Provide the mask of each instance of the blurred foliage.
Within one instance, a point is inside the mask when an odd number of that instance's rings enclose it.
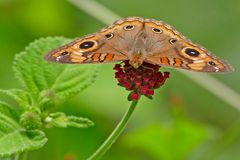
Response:
[[[159,159],[170,160],[175,159],[182,160],[187,159],[189,155],[197,146],[205,141],[208,137],[207,128],[200,125],[200,124],[189,121],[189,119],[185,117],[181,111],[181,108],[173,108],[173,116],[174,118],[169,125],[165,126],[164,124],[158,124],[149,126],[142,129],[129,134],[126,138],[127,142],[126,145],[131,149],[138,148],[136,149],[144,150],[149,155],[149,159]]]
[[[178,159],[179,155],[182,159],[199,160],[238,160],[240,156],[240,129],[239,112],[227,104],[176,71],[165,67],[163,70],[171,71],[171,79],[159,90],[159,94],[155,94],[153,100],[142,99],[125,133],[119,141],[113,146],[104,159],[111,160],[124,159],[128,160],[163,159]],[[236,73],[213,75],[240,93],[239,57],[240,15],[240,0],[234,0],[225,1],[221,0],[203,1],[191,0],[172,1],[162,0],[149,0],[143,3],[137,0],[123,0],[119,1],[97,0],[123,17],[132,16],[139,16],[162,20],[172,25],[188,37],[204,46],[220,57],[227,59],[236,69]],[[11,68],[14,55],[23,50],[28,43],[39,37],[56,36],[63,36],[72,38],[95,32],[105,26],[67,1],[50,0],[35,1],[25,0],[0,0],[0,88],[8,88],[19,87]],[[46,146],[39,150],[29,153],[29,159],[39,160],[46,159],[66,159],[70,158],[77,159],[83,159],[90,155],[103,141],[118,121],[129,104],[126,98],[128,92],[117,86],[112,68],[112,64],[102,65],[96,82],[78,96],[59,106],[58,111],[73,115],[89,117],[96,123],[95,127],[83,130],[75,129],[46,129],[46,135],[49,140]],[[179,114],[173,114],[177,105]]]

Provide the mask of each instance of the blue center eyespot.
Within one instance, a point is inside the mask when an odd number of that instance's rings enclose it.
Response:
[[[187,48],[186,50],[185,48],[185,53],[190,56],[193,57],[198,57],[200,53],[196,50],[195,49]]]
[[[79,47],[81,48],[79,49],[88,49],[94,46],[95,43],[92,41],[87,41],[82,43],[81,43]]]

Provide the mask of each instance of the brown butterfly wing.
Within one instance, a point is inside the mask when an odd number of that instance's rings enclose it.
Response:
[[[163,22],[150,19],[146,19],[145,25],[145,29],[146,35],[150,37],[147,39],[146,46],[148,54],[145,61],[149,63],[179,68],[196,71],[203,72],[228,72],[233,71],[233,68],[227,63],[213,55],[208,51],[199,45],[193,43],[185,37],[183,36],[171,26]],[[159,30],[161,32],[154,32],[153,29]]]
[[[112,25],[106,28],[105,28],[94,34],[85,36],[50,52],[45,56],[45,59],[51,61],[62,63],[104,63],[120,61],[127,60],[129,52],[136,38],[143,28],[143,18],[132,17],[117,21]],[[130,27],[135,27],[133,28]]]

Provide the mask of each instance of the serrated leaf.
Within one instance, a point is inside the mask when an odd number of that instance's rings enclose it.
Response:
[[[46,143],[47,139],[42,131],[38,130],[30,131],[26,132],[18,123],[14,118],[15,112],[14,114],[14,110],[10,109],[8,105],[3,103],[0,103],[0,157],[10,156],[11,155],[23,152],[34,150],[40,148]]]
[[[28,107],[31,103],[31,98],[28,92],[25,91],[20,89],[14,89],[4,90],[0,89],[0,93],[5,95],[11,98],[16,101],[19,105],[20,107],[24,108]]]
[[[64,128],[68,127],[85,128],[90,127],[94,125],[94,123],[90,120],[87,118],[72,116],[68,116],[64,113],[60,112],[55,112],[57,113],[52,113],[47,116],[45,120],[46,127],[55,127]]]
[[[75,65],[59,64],[48,62],[43,59],[44,55],[51,50],[69,42],[69,39],[58,37],[53,38],[49,37],[50,38],[44,38],[37,40],[29,45],[25,50],[16,56],[13,69],[14,69],[16,76],[20,81],[23,86],[31,93],[36,101],[48,102],[49,100],[53,100],[56,102],[62,102],[66,100],[70,97],[78,93],[84,89],[92,83],[95,79],[97,72],[97,65]],[[40,99],[38,98],[40,94]]]

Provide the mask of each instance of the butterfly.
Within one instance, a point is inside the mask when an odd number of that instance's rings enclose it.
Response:
[[[171,26],[166,23],[152,19],[146,19],[139,17],[131,17],[123,19],[117,21],[112,25],[102,29],[98,32],[77,39],[69,43],[49,52],[45,57],[46,60],[55,62],[64,63],[82,64],[85,63],[108,63],[129,60],[129,63],[135,68],[137,68],[143,64],[143,62],[161,66],[172,67],[201,72],[228,72],[233,71],[233,67],[231,65],[210,53],[210,52],[201,46],[192,42]]]

